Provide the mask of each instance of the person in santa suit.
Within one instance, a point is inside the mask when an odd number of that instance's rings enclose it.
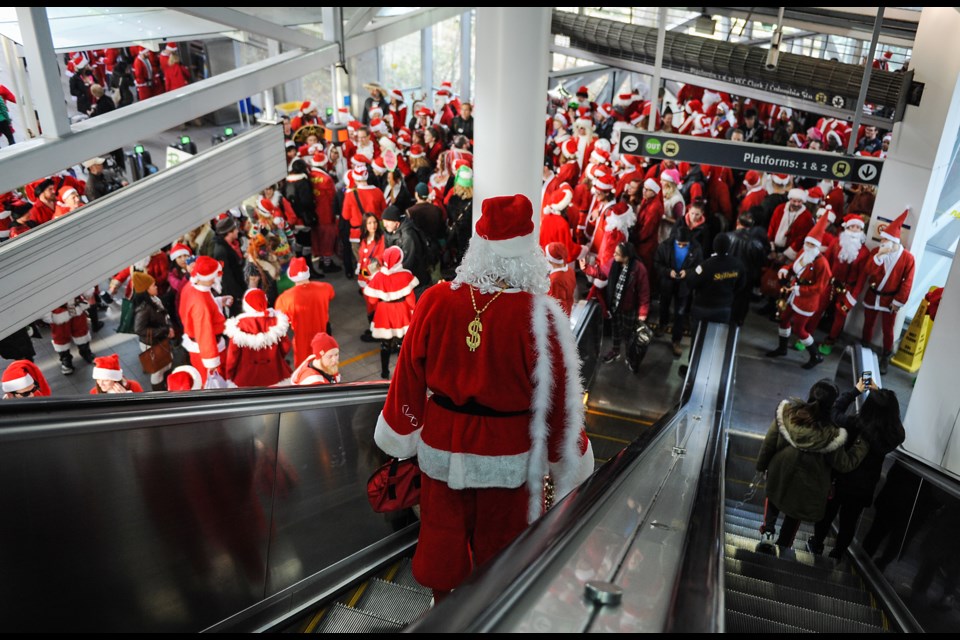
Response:
[[[317,105],[309,100],[306,100],[301,103],[299,113],[291,119],[291,130],[295,133],[304,126],[318,124],[318,109]]]
[[[64,216],[79,208],[83,203],[77,190],[73,187],[65,186],[60,189],[53,220]]]
[[[29,360],[16,360],[6,367],[2,376],[3,400],[31,397],[49,397],[51,393],[50,387],[38,366]]]
[[[144,388],[136,381],[124,377],[118,354],[107,355],[96,358],[92,374],[95,384],[89,393],[94,395],[101,394],[142,393]]]
[[[80,356],[88,363],[93,364],[95,357],[91,350],[90,343],[91,338],[88,311],[89,303],[84,295],[78,295],[71,300],[57,307],[46,318],[51,328],[51,339],[54,349],[60,360],[60,367],[62,375],[71,375],[75,370],[73,366],[73,357],[70,350],[72,343],[77,346]]]
[[[317,222],[311,229],[311,259],[314,264],[314,270],[326,273],[340,272],[340,267],[334,264],[332,258],[334,254],[338,230],[338,226],[334,206],[334,202],[336,198],[335,179],[323,169],[327,164],[327,158],[323,150],[317,150],[309,160],[310,167],[309,176],[313,191]]]
[[[593,120],[586,108],[581,107],[574,122],[574,138],[577,143],[577,161],[580,168],[581,176],[586,170],[588,165],[596,143],[599,138],[595,133]]]
[[[805,237],[802,251],[790,265],[781,268],[778,274],[783,281],[788,279],[792,282],[791,293],[786,308],[782,311],[779,327],[779,344],[777,348],[766,353],[766,357],[777,357],[786,355],[791,329],[795,331],[802,344],[806,347],[809,359],[802,368],[809,369],[824,361],[818,349],[813,336],[806,330],[809,319],[817,312],[824,294],[830,286],[831,273],[829,264],[821,252],[828,219],[824,215]]]
[[[550,286],[547,294],[558,300],[565,313],[569,316],[571,314],[576,292],[576,277],[574,271],[569,265],[569,255],[564,244],[559,242],[550,242],[544,248],[545,255],[552,268],[549,274]]]
[[[323,331],[314,336],[311,342],[312,353],[297,367],[292,376],[292,384],[303,386],[335,384],[341,382],[341,375],[339,371],[339,358],[340,354],[339,345],[333,337]]]
[[[404,251],[396,245],[384,249],[381,268],[371,277],[364,289],[364,294],[368,300],[375,303],[374,315],[371,324],[371,335],[381,341],[381,377],[389,379],[389,364],[390,356],[407,332],[416,303],[415,289],[419,284],[419,280],[410,271],[403,268]]]
[[[572,191],[577,186],[580,176],[580,166],[576,160],[577,140],[573,138],[569,138],[560,145],[560,150],[563,160],[556,173],[548,183],[544,192],[545,203],[550,196],[564,184],[568,185]]]
[[[801,250],[806,237],[815,224],[814,218],[805,205],[805,192],[801,189],[795,188],[788,191],[787,202],[777,207],[773,214],[768,227],[768,238],[771,244],[770,260],[783,264],[793,261]]]
[[[831,205],[827,205],[819,207],[815,209],[815,221],[819,221],[820,217],[827,216],[828,222],[824,237],[823,247],[824,251],[834,245],[837,241],[839,232],[836,225],[837,216]]]
[[[833,320],[827,337],[819,348],[822,354],[829,355],[844,326],[849,311],[856,303],[857,286],[869,256],[869,252],[865,246],[864,221],[860,216],[851,214],[846,217],[842,225],[843,230],[836,241],[825,250],[824,255],[830,265],[832,274],[831,285],[824,295],[819,312],[812,316],[807,326],[808,332],[812,333],[819,324],[824,312],[833,304]]]
[[[907,219],[908,209],[882,230],[880,245],[872,251],[862,273],[857,292],[865,291],[863,300],[864,318],[862,341],[867,346],[872,340],[877,318],[881,320],[883,347],[879,363],[880,374],[886,374],[892,352],[895,335],[895,322],[897,314],[908,299],[913,285],[915,261],[911,253],[901,245],[902,226]]]
[[[622,195],[628,184],[632,182],[641,183],[644,181],[643,158],[639,156],[627,154],[622,154],[618,161],[619,169],[616,174],[617,176],[617,181],[615,189],[615,196],[619,199]]]
[[[294,362],[302,362],[311,352],[310,342],[313,336],[321,332],[329,332],[329,306],[336,294],[333,286],[325,282],[311,282],[309,270],[305,258],[300,257],[292,259],[288,268],[288,278],[296,284],[278,297],[275,308],[287,316],[294,333],[293,344]]]
[[[57,190],[55,182],[52,178],[47,178],[35,185],[33,191],[35,198],[32,208],[17,221],[29,227],[34,227],[52,220],[56,212]]]
[[[583,248],[574,241],[569,221],[565,217],[565,211],[569,211],[569,206],[573,198],[573,190],[564,182],[559,190],[554,191],[552,195],[545,198],[540,224],[539,244],[542,249],[546,249],[547,245],[554,242],[562,244],[568,257],[572,260],[579,258]]]
[[[642,198],[635,206],[636,212],[636,223],[631,234],[631,238],[637,256],[643,264],[648,275],[653,273],[653,261],[659,241],[659,230],[664,213],[663,202],[659,195],[661,190],[660,184],[651,178],[643,181]]]
[[[223,334],[229,339],[226,357],[225,378],[240,387],[275,386],[289,381],[292,371],[285,358],[290,349],[290,342],[287,336],[290,324],[286,314],[269,308],[266,295],[261,289],[247,289],[243,297],[243,313],[227,320]]]
[[[375,443],[388,455],[403,458],[417,456],[422,473],[419,540],[413,560],[413,575],[420,584],[432,589],[437,602],[462,583],[475,567],[487,562],[544,512],[544,475],[551,475],[557,502],[594,472],[593,451],[583,427],[583,398],[576,345],[567,317],[557,301],[547,295],[549,265],[535,241],[532,204],[523,194],[484,199],[474,237],[453,282],[440,282],[424,292],[404,342],[386,401],[375,430]]]
[[[139,101],[145,100],[156,95],[155,87],[159,86],[158,80],[161,72],[157,59],[152,56],[150,50],[146,48],[142,48],[136,55],[133,64],[133,72]]]
[[[746,173],[743,183],[746,187],[746,191],[740,203],[738,210],[741,214],[746,213],[756,206],[760,206],[762,202],[767,195],[762,183],[762,174],[756,171],[751,170]]]
[[[689,100],[684,107],[685,119],[678,129],[678,133],[682,135],[694,135],[700,137],[706,137],[710,135],[709,128],[709,119],[704,116],[702,104],[700,100]]]
[[[603,237],[607,211],[616,203],[612,193],[616,183],[612,172],[606,166],[598,166],[589,172],[591,179],[591,192],[592,198],[589,208],[582,210],[577,227],[578,241],[590,248],[589,252],[596,254]]]
[[[358,254],[362,223],[364,213],[373,213],[379,220],[387,206],[382,191],[375,186],[367,183],[368,175],[366,168],[356,168],[351,171],[350,175],[354,182],[355,188],[348,188],[343,197],[342,216],[351,228],[349,236],[354,258],[358,259]]]
[[[452,87],[450,81],[444,81],[435,95],[435,106],[434,125],[442,126],[449,130],[457,113],[452,103],[453,98]]]
[[[388,96],[389,102],[389,110],[385,117],[389,119],[393,130],[398,131],[406,125],[407,121],[407,109],[403,93],[400,89],[395,88],[390,91]]]
[[[619,244],[628,241],[630,231],[636,221],[636,214],[627,202],[621,201],[606,209],[602,238],[596,244],[597,236],[594,236],[594,241],[588,249],[590,256],[589,265],[586,258],[580,258],[580,267],[592,286],[588,298],[595,297],[600,301],[601,307],[605,307],[605,298],[603,290],[607,287],[609,274],[614,262],[614,254]]]
[[[214,297],[214,292],[220,293],[221,287],[220,280],[222,273],[222,265],[216,260],[208,256],[200,255],[192,265],[190,282],[185,285],[180,293],[179,314],[183,327],[182,345],[189,355],[190,362],[200,373],[204,384],[210,373],[217,372],[222,376],[225,363],[223,357],[226,346],[223,336],[226,321],[222,310],[231,306],[233,302],[231,296]]]
[[[200,372],[194,367],[190,365],[183,365],[176,368],[167,376],[167,391],[182,391],[201,390],[203,384]]]

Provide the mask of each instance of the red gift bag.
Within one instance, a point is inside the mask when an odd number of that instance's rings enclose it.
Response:
[[[420,472],[416,457],[401,459],[394,458],[381,466],[371,475],[367,483],[368,499],[374,511],[378,513],[390,512],[412,507],[419,503],[421,481]]]

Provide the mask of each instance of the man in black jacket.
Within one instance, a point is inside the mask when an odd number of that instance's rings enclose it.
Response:
[[[729,239],[729,247],[727,254],[740,260],[745,270],[745,280],[744,285],[736,294],[734,298],[731,318],[738,326],[742,326],[748,312],[752,289],[759,286],[760,275],[766,256],[765,235],[759,236],[754,230],[754,219],[751,213],[747,212],[738,216],[736,229],[723,235]]]
[[[242,299],[247,287],[244,278],[244,260],[240,251],[238,242],[239,232],[239,226],[235,218],[229,214],[216,223],[216,235],[213,241],[212,257],[223,264],[222,279],[222,293],[233,297],[233,302],[230,308],[230,316],[237,316],[242,310]]]
[[[654,259],[654,266],[659,278],[660,288],[660,321],[655,333],[656,337],[662,335],[670,318],[671,302],[673,306],[672,350],[675,357],[679,357],[682,353],[681,341],[684,334],[690,291],[688,278],[703,260],[702,248],[698,244],[690,239],[690,230],[685,226],[678,226],[674,235],[661,242],[657,249]]]
[[[389,205],[382,214],[382,221],[385,232],[384,249],[397,245],[403,252],[402,268],[409,270],[420,282],[414,293],[418,299],[424,290],[432,284],[426,252],[426,245],[423,234],[416,226],[411,218],[407,216],[395,205]]]
[[[702,321],[711,322],[729,323],[735,296],[745,288],[746,280],[744,264],[738,258],[728,254],[731,244],[730,234],[719,234],[713,242],[714,253],[701,264],[697,266],[689,276],[689,286],[693,294],[691,309],[691,316],[695,325]]]

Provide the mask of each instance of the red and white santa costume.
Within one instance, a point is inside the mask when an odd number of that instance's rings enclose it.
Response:
[[[599,250],[599,245],[604,236],[607,210],[615,204],[612,194],[615,184],[614,177],[608,168],[599,166],[591,172],[592,180],[592,190],[593,196],[589,208],[582,211],[578,225],[577,231],[585,246],[589,247],[589,252],[596,254]],[[608,199],[602,199],[596,195],[600,192],[606,194]]]
[[[218,282],[222,272],[222,265],[216,260],[207,256],[199,256],[192,266],[190,282],[185,285],[180,293],[179,314],[183,327],[182,345],[189,355],[190,362],[199,372],[204,383],[206,382],[208,370],[217,370],[223,376],[225,364],[223,356],[226,349],[226,343],[223,337],[226,320],[222,311],[221,299],[213,295],[212,289],[220,290]]]
[[[160,77],[161,72],[157,58],[153,57],[152,52],[146,49],[142,49],[136,56],[133,63],[133,71],[138,100],[145,100],[158,94],[157,89],[160,85],[157,81]]]
[[[306,100],[301,103],[298,115],[294,116],[291,120],[291,129],[294,133],[304,126],[312,124],[317,124],[318,120],[318,106],[308,100]]]
[[[285,358],[291,347],[287,334],[291,326],[285,313],[268,308],[266,293],[259,289],[249,289],[243,296],[243,313],[226,321],[224,334],[229,340],[226,357],[225,378],[239,387],[273,386],[288,383],[292,372]]]
[[[198,390],[202,389],[203,382],[200,372],[194,367],[190,365],[184,365],[174,369],[167,377],[166,383],[168,391],[185,391]]]
[[[359,244],[357,265],[356,269],[357,283],[361,290],[365,288],[371,276],[370,267],[371,260],[376,260],[377,264],[382,264],[383,253],[385,249],[384,245],[385,241],[382,234],[371,242],[368,240],[365,232]],[[375,302],[367,299],[367,311],[372,320],[372,314],[375,308]]]
[[[348,189],[344,196],[342,211],[342,216],[350,224],[350,241],[356,255],[361,234],[363,213],[367,212],[376,215],[379,220],[386,206],[383,194],[376,186],[367,184],[368,174],[366,168],[354,168],[351,173],[356,185],[356,189]]]
[[[881,231],[881,246],[874,249],[866,262],[857,292],[865,291],[863,299],[864,317],[862,340],[866,342],[872,341],[876,321],[879,314],[881,322],[883,341],[883,353],[887,356],[892,352],[895,335],[895,321],[898,311],[908,300],[914,279],[915,261],[911,253],[902,246],[901,239],[902,227],[910,210],[908,209]],[[885,242],[892,246],[892,250],[883,256],[878,253]]]
[[[93,395],[108,393],[108,394],[125,393],[139,393],[143,392],[143,388],[136,380],[126,379],[123,374],[118,354],[112,354],[108,356],[97,357],[94,362],[94,367],[92,376],[95,381],[108,381],[120,383],[120,387],[107,392],[101,391],[98,384],[95,384],[89,393]]]
[[[653,273],[653,260],[659,241],[659,232],[664,212],[663,200],[660,195],[661,187],[659,183],[651,178],[643,181],[643,188],[652,191],[654,196],[650,198],[644,198],[641,202],[637,211],[636,225],[634,234],[634,241],[637,255],[643,263],[649,275]]]
[[[54,350],[59,354],[70,351],[71,344],[76,344],[82,353],[88,351],[91,338],[88,313],[89,303],[84,295],[79,295],[72,300],[54,309],[47,320],[51,328],[51,339]]]
[[[2,385],[3,399],[11,399],[19,397],[10,394],[19,393],[25,393],[29,390],[33,390],[29,397],[49,397],[51,393],[50,387],[38,366],[30,360],[16,360],[6,367],[2,376]]]
[[[560,189],[563,184],[567,185],[573,190],[578,183],[580,176],[580,166],[576,159],[577,141],[573,138],[569,138],[560,145],[561,154],[564,161],[560,164],[556,173],[547,185],[544,192],[544,201],[551,197],[554,191]]]
[[[329,265],[334,252],[338,232],[336,216],[334,210],[334,201],[336,197],[335,179],[323,169],[327,164],[327,158],[321,149],[313,154],[309,160],[310,167],[308,176],[311,182],[313,192],[317,222],[311,229],[311,256],[314,263],[323,260],[324,265]]]
[[[781,314],[779,333],[780,338],[790,338],[791,330],[795,331],[803,346],[812,347],[814,339],[807,329],[808,320],[818,311],[823,296],[830,284],[831,273],[829,263],[819,251],[828,221],[824,216],[805,238],[803,242],[817,245],[816,249],[804,248],[791,265],[783,267],[780,272],[781,279],[790,278],[794,285],[786,307]]]
[[[304,386],[334,384],[341,382],[341,375],[339,371],[333,375],[319,369],[319,362],[324,354],[332,350],[339,350],[338,342],[324,331],[314,336],[311,342],[312,353],[302,362],[292,374],[291,383],[298,386]]]
[[[565,248],[565,253],[571,260],[575,260],[581,255],[582,247],[574,242],[570,222],[563,217],[563,212],[568,209],[573,197],[573,190],[564,182],[561,187],[545,200],[540,223],[539,245],[544,251],[548,245],[553,242],[561,243]]]
[[[825,344],[832,345],[839,336],[844,326],[848,313],[856,304],[857,285],[860,280],[870,253],[865,246],[864,221],[860,216],[850,214],[844,221],[843,226],[844,230],[836,241],[825,250],[824,255],[830,265],[832,275],[831,286],[825,294],[819,312],[813,316],[807,326],[811,334],[818,324],[829,303],[834,303],[834,318]]]
[[[544,249],[545,256],[551,265],[551,269],[549,274],[550,284],[548,294],[560,303],[561,307],[568,316],[571,314],[576,292],[576,278],[573,268],[568,264],[569,258],[566,248],[561,242],[550,242]]]
[[[294,362],[302,362],[311,352],[310,344],[313,337],[318,333],[327,331],[329,320],[329,306],[336,294],[332,285],[326,282],[311,282],[309,270],[305,258],[299,257],[291,260],[288,269],[288,276],[295,286],[283,292],[276,300],[275,309],[286,314],[294,333],[293,342]]]
[[[566,316],[558,303],[547,295],[546,262],[535,241],[531,201],[520,195],[486,199],[456,280],[435,285],[423,293],[398,361],[397,369],[375,431],[375,443],[390,456],[417,457],[422,474],[420,538],[412,564],[416,581],[439,592],[458,587],[475,566],[484,564],[543,513],[543,478],[550,473],[558,501],[593,472],[593,452],[583,428],[583,397],[576,344]],[[480,334],[467,332],[478,314],[474,307],[484,310]],[[495,255],[506,260],[510,273],[494,267]],[[468,340],[475,335],[481,335],[479,343]]]
[[[574,122],[575,139],[577,143],[577,161],[580,168],[581,176],[586,170],[588,165],[596,143],[599,138],[594,132],[594,124],[588,109],[584,107],[580,107],[576,120]]]
[[[792,208],[789,200],[799,200],[805,203],[806,195],[802,189],[791,189],[788,194],[788,200],[776,208],[771,218],[768,228],[768,238],[773,245],[776,252],[780,253],[789,260],[795,259],[801,250],[805,238],[815,223],[813,216],[805,206],[801,206],[798,210]]]
[[[409,271],[402,268],[403,252],[398,246],[386,248],[383,254],[383,262],[380,270],[371,277],[364,289],[364,296],[375,301],[374,316],[370,326],[373,337],[383,341],[393,338],[403,338],[409,327],[416,301],[413,291],[419,284],[418,279]]]
[[[607,279],[612,266],[614,253],[618,244],[627,241],[630,230],[636,222],[636,214],[626,201],[618,201],[606,209],[606,214],[603,236],[599,243],[591,244],[591,249],[596,246],[596,261],[584,269],[584,273],[589,281],[597,291],[591,290],[591,294],[596,294],[603,298],[600,290],[607,286]]]

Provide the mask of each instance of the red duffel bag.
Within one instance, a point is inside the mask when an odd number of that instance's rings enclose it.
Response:
[[[421,480],[421,473],[416,457],[402,459],[394,458],[381,466],[371,475],[367,483],[368,499],[374,511],[378,513],[390,512],[412,507],[419,504]]]

